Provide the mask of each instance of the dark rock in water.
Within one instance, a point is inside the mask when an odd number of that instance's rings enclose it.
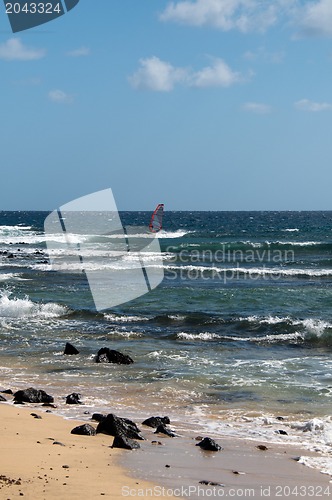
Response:
[[[256,446],[256,448],[262,451],[264,451],[268,450],[267,446],[263,445],[260,445]]]
[[[102,433],[114,436],[121,436],[132,439],[137,439],[144,440],[143,436],[140,434],[140,430],[135,423],[128,419],[118,417],[113,414],[108,414],[104,420],[100,421],[96,429],[97,433]]]
[[[222,450],[222,447],[216,443],[213,439],[206,437],[201,441],[195,445],[198,446],[207,451],[218,451]]]
[[[281,416],[277,416],[276,419],[276,420],[280,421],[284,421],[285,419],[285,418]]]
[[[71,344],[67,342],[65,347],[64,354],[65,355],[75,355],[79,354],[79,351]]]
[[[282,430],[277,430],[276,433],[282,435],[288,435],[288,433],[284,430],[280,429]]]
[[[155,432],[155,434],[160,433],[164,434],[170,437],[174,437],[177,435],[169,429],[163,424],[160,424],[157,428]]]
[[[4,402],[7,401],[5,397],[4,399],[4,397],[0,395],[0,402]]]
[[[131,364],[134,362],[130,356],[123,354],[118,351],[112,350],[108,348],[105,347],[100,349],[97,354],[96,361],[98,363],[107,363],[124,364],[126,365]]]
[[[7,256],[8,259],[10,259],[14,258],[14,255],[11,253],[10,252]]]
[[[98,413],[94,413],[91,418],[92,420],[96,420],[94,421],[100,422],[106,419],[107,415],[102,414]]]
[[[85,424],[78,426],[71,430],[71,434],[83,435],[94,436],[96,435],[96,429],[92,426],[89,424]]]
[[[170,420],[169,417],[165,416],[166,417],[155,417],[153,416],[143,421],[142,424],[153,428],[157,428],[160,425],[165,424],[163,425],[170,424]]]
[[[211,481],[201,480],[203,481],[199,481],[199,484],[205,485],[212,486],[224,487],[225,485],[224,484]]]
[[[11,395],[13,394],[13,391],[10,389],[6,389],[8,390],[4,390],[0,391],[1,393]]]
[[[66,404],[82,404],[82,402],[80,400],[80,394],[76,393],[72,393],[66,397]]]
[[[132,439],[119,435],[121,436],[115,436],[113,441],[112,448],[119,448],[131,450],[135,449],[139,449],[140,447],[139,443],[138,443]]]
[[[28,389],[15,392],[14,397],[14,402],[19,403],[25,402],[32,403],[52,403],[54,402],[54,398],[46,393],[45,391],[32,388],[28,388]]]

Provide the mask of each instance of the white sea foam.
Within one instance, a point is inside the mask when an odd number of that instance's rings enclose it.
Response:
[[[303,320],[292,318],[288,316],[283,317],[275,316],[260,317],[253,315],[255,316],[241,317],[238,319],[241,321],[247,321],[252,323],[256,323],[270,325],[276,325],[284,323],[294,326],[303,328],[302,332],[297,331],[289,334],[268,335],[264,337],[254,338],[250,338],[251,341],[264,340],[262,339],[273,340],[283,339],[285,340],[289,339],[304,338],[309,335],[320,337],[325,333],[327,329],[332,329],[332,323],[316,318],[308,318]]]
[[[17,273],[5,273],[1,274],[0,272],[0,282],[7,281],[15,279],[18,280],[20,279],[20,275]]]
[[[204,332],[197,334],[192,334],[184,332],[181,332],[177,334],[177,338],[179,339],[186,340],[194,340],[192,341],[199,340],[204,340],[202,341],[217,339],[215,338],[220,338],[220,336],[216,334]]]
[[[287,341],[303,339],[304,335],[298,332],[294,332],[296,333],[268,335],[256,337],[252,336],[248,337],[223,336],[222,339],[226,340],[230,340],[240,342],[267,343],[265,342],[276,343],[282,341]]]
[[[171,231],[161,230],[158,234],[157,232],[157,237],[161,239],[165,238],[169,239],[180,238],[188,234],[190,234],[194,232],[195,231],[191,231],[178,229],[177,231]]]
[[[32,302],[28,297],[22,298],[10,298],[10,294],[3,293],[0,297],[0,316],[3,318],[53,318],[63,316],[68,311],[65,307],[55,303],[39,304]]]
[[[113,331],[108,335],[117,337],[116,336],[124,338],[138,338],[143,336],[143,333],[141,332],[129,331],[120,331],[116,330],[118,331]]]
[[[105,319],[112,322],[118,322],[122,323],[133,322],[147,321],[150,319],[147,317],[141,316],[127,315],[129,316],[123,315],[118,315],[109,313],[105,313],[104,316]]]

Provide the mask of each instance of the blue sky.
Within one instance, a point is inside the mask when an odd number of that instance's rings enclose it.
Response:
[[[167,210],[332,210],[332,0],[173,0],[82,0],[70,13],[43,26],[13,35],[2,5],[0,12],[0,101],[1,116],[0,157],[1,161],[0,210],[51,210],[77,197],[111,187],[120,210],[149,210],[162,201]]]

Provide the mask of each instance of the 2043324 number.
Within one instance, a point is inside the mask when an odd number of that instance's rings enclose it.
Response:
[[[332,488],[329,486],[311,486],[304,485],[300,486],[296,486],[292,487],[288,486],[275,486],[275,496],[283,498],[292,497],[296,497],[315,498],[313,499],[322,498],[329,498],[332,494]]]
[[[33,3],[21,3],[17,2],[13,3],[9,2],[6,5],[6,13],[9,14],[53,14],[55,13],[60,14],[63,12],[61,3],[53,4],[49,2],[45,3],[43,2]]]

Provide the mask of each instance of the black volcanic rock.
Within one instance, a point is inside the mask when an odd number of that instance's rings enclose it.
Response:
[[[4,402],[7,401],[5,397],[4,399],[4,397],[0,395],[0,402]]]
[[[96,435],[96,429],[92,426],[89,424],[84,424],[74,428],[71,430],[71,434],[81,435],[94,436]]]
[[[119,448],[131,450],[135,449],[139,449],[140,447],[139,443],[138,443],[132,439],[122,436],[115,436],[113,441],[112,448]]]
[[[100,422],[106,419],[107,415],[102,414],[98,413],[94,413],[91,418],[92,420],[96,420],[94,421]]]
[[[155,434],[160,433],[164,434],[170,437],[174,437],[177,435],[169,429],[163,424],[160,424],[157,428],[155,432]]]
[[[105,363],[124,364],[126,365],[134,363],[134,362],[130,356],[123,354],[118,351],[109,349],[109,348],[104,347],[99,350],[96,357],[96,362],[99,363]]]
[[[64,351],[64,355],[75,355],[79,354],[79,351],[71,344],[67,342]]]
[[[6,389],[8,390],[4,390],[0,391],[2,394],[6,394],[11,395],[13,394],[13,391],[10,389]]]
[[[25,402],[32,403],[52,403],[54,402],[54,398],[46,393],[45,391],[32,388],[29,388],[25,390],[20,390],[14,393],[14,402],[17,403]]]
[[[118,417],[113,414],[108,414],[104,420],[100,421],[96,429],[97,433],[102,433],[107,434],[113,436],[121,436],[132,439],[137,439],[144,440],[143,436],[140,434],[140,430],[135,423],[128,419]]]
[[[209,451],[218,451],[222,450],[222,447],[216,443],[213,439],[206,437],[201,441],[195,445],[198,446],[204,450]]]
[[[159,425],[163,425],[170,424],[170,420],[169,417],[165,416],[166,417],[155,417],[153,416],[143,421],[142,424],[153,428],[157,428]]]
[[[66,404],[82,404],[82,402],[80,400],[80,394],[78,393],[72,393],[66,397]]]

